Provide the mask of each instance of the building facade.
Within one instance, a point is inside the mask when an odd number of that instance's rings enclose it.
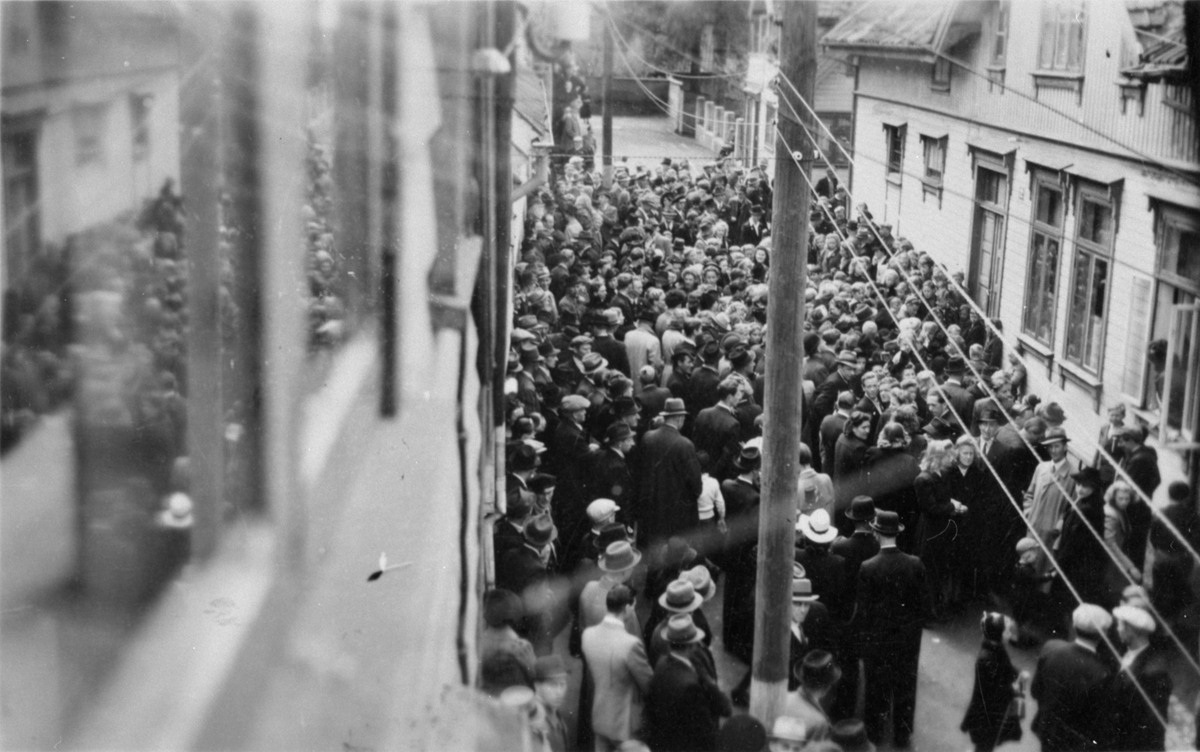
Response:
[[[1200,157],[1187,74],[1180,4],[1097,0],[1013,5],[1009,3],[875,3],[847,19],[826,36],[823,44],[855,62],[853,199],[946,267],[966,273],[970,294],[982,309],[1002,322],[1006,343],[1026,360],[1032,390],[1067,407],[1075,450],[1089,459],[1107,407],[1122,402],[1151,427],[1162,457],[1164,475],[1183,474],[1196,438],[1200,376],[1196,354],[1200,259]]]

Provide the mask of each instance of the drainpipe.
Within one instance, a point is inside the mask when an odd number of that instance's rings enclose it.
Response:
[[[550,154],[554,144],[545,142],[536,142],[532,144],[534,160],[534,176],[521,185],[511,191],[512,203],[514,203],[539,189],[549,181],[549,166]]]

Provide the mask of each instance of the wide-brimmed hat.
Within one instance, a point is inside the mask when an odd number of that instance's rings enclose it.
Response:
[[[661,556],[664,567],[684,566],[691,563],[697,556],[696,550],[690,546],[686,540],[679,536],[671,536],[662,548]]]
[[[845,514],[846,518],[855,521],[865,521],[874,519],[876,511],[873,499],[868,496],[862,495],[854,498]]]
[[[1118,620],[1139,631],[1149,634],[1156,630],[1156,623],[1154,617],[1145,609],[1136,605],[1125,604],[1113,609],[1112,614]]]
[[[620,418],[640,414],[642,408],[633,397],[618,397],[613,400],[612,413],[615,417]],[[619,374],[623,380],[624,378],[623,374]]]
[[[557,539],[558,532],[550,517],[545,514],[541,514],[527,521],[523,529],[523,534],[525,541],[535,546],[540,547],[547,545]]]
[[[855,367],[858,365],[858,359],[856,354],[850,350],[842,350],[836,355],[837,363]]]
[[[734,467],[745,472],[758,469],[761,465],[761,452],[756,446],[744,446],[733,461]]]
[[[598,565],[599,569],[606,572],[623,572],[633,568],[642,559],[642,554],[638,551],[627,541],[618,541],[608,545],[601,556]]]
[[[612,424],[606,429],[604,439],[605,443],[611,446],[625,440],[633,437],[633,432],[629,425],[623,421],[619,420]]]
[[[658,604],[671,613],[689,613],[700,607],[704,601],[703,596],[695,591],[695,587],[689,579],[681,578],[669,583],[664,593],[658,599]]]
[[[668,619],[664,632],[667,642],[673,644],[688,644],[701,642],[705,636],[705,632],[696,626],[690,613],[678,613]]]
[[[587,375],[591,375],[607,367],[609,362],[599,353],[593,352],[584,356],[582,360],[583,371]]]
[[[871,524],[871,528],[882,535],[893,537],[897,535],[905,529],[905,526],[899,522],[899,516],[895,511],[881,510],[877,510],[874,519]]]
[[[792,581],[792,590],[791,599],[793,603],[798,602],[814,602],[819,600],[819,595],[813,593],[811,580],[804,578],[794,578]]]
[[[794,670],[796,677],[803,685],[817,688],[833,686],[842,677],[842,671],[837,665],[832,654],[825,650],[813,650],[808,652],[802,661]]]
[[[959,355],[953,355],[948,360],[944,371],[948,374],[960,374],[965,372],[966,366],[964,359]]]
[[[659,414],[665,417],[686,415],[687,413],[683,399],[677,398],[669,398],[665,401],[663,409]]]
[[[849,718],[837,722],[831,727],[830,740],[838,745],[843,752],[876,752],[876,745],[870,741],[863,721],[856,718]]]
[[[1001,411],[995,406],[991,404],[987,404],[981,411],[980,416],[980,422],[992,422],[999,423],[1003,422]]]
[[[532,470],[536,468],[538,463],[538,452],[534,447],[528,444],[522,443],[515,447],[509,460],[509,465],[512,472],[523,472]]]
[[[706,602],[710,600],[715,596],[716,590],[716,584],[711,575],[707,567],[703,565],[698,565],[682,573],[682,576],[686,577],[692,584],[695,590]]]
[[[818,544],[829,543],[837,537],[838,531],[831,524],[828,511],[822,508],[814,511],[809,515],[801,517],[800,530],[808,540]]]
[[[1070,441],[1064,429],[1060,427],[1052,427],[1047,430],[1040,444],[1044,446],[1059,442],[1065,443]]]

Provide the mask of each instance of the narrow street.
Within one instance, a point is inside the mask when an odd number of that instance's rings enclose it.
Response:
[[[632,167],[640,166],[647,167],[660,164],[664,158],[681,159],[711,160],[716,156],[693,139],[680,136],[672,132],[670,121],[665,115],[661,117],[613,117],[613,146],[614,162],[618,165],[625,161]],[[601,142],[601,118],[593,117],[593,127],[598,147]]]

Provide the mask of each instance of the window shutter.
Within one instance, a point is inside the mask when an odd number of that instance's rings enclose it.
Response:
[[[1122,393],[1137,406],[1143,405],[1144,383],[1147,368],[1146,353],[1148,342],[1153,281],[1144,277],[1133,277],[1127,330],[1126,349],[1127,354],[1122,383]]]

